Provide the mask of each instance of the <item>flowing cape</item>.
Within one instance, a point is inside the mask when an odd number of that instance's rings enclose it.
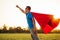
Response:
[[[52,31],[59,23],[59,21],[54,19],[53,15],[41,13],[32,12],[33,17],[35,18],[38,23],[45,34],[46,34]]]

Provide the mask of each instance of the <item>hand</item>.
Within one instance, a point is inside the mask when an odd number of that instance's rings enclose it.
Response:
[[[18,7],[20,6],[16,5],[17,8],[20,8]]]

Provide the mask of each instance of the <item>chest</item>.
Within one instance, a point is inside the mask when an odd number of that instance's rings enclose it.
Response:
[[[26,14],[26,16],[29,20],[30,19],[32,18],[31,15],[31,14]]]

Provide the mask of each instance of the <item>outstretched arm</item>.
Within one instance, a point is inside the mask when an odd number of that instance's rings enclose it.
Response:
[[[18,8],[25,14],[26,12],[21,8],[17,5],[15,6]]]

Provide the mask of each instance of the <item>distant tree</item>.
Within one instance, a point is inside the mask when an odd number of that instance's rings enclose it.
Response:
[[[0,33],[2,33],[2,29],[0,29]]]
[[[30,33],[30,31],[28,29],[24,28],[23,29],[23,33]]]
[[[14,33],[14,29],[11,27],[9,27],[9,31],[7,32],[11,33]]]
[[[17,32],[19,33],[23,31],[21,28],[21,27],[18,26],[16,29]]]
[[[2,31],[3,33],[7,33],[7,27],[4,23]]]
[[[20,26],[19,26],[15,28],[14,27],[14,32],[16,33],[20,33],[24,30],[23,29],[22,30]]]

